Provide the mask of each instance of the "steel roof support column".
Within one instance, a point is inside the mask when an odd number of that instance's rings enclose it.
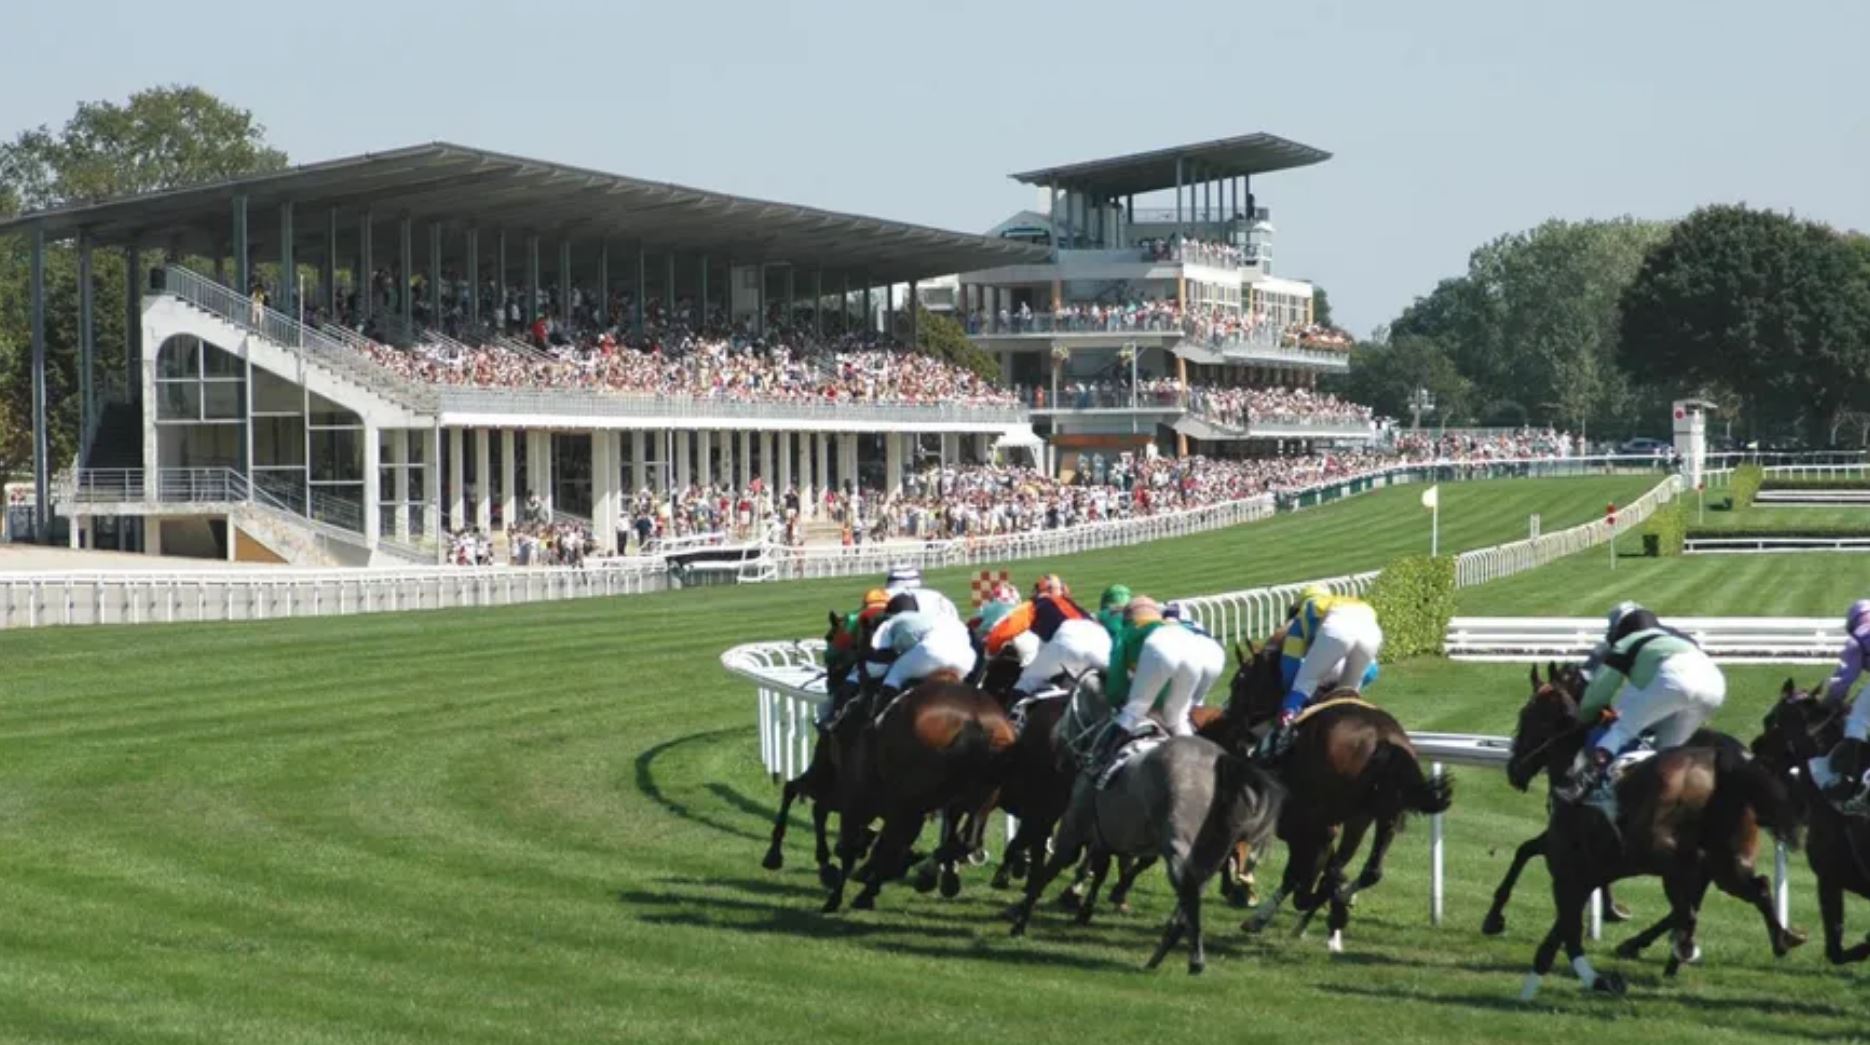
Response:
[[[540,281],[539,236],[529,234],[526,238],[526,274],[525,297],[521,313],[523,323],[529,330],[538,317],[538,302]],[[534,478],[529,472],[528,483],[536,489]]]
[[[851,289],[850,274],[846,270],[842,276],[842,291],[839,310],[840,320],[840,333],[846,332],[850,328],[849,316]]]
[[[1183,231],[1183,214],[1184,161],[1179,156],[1176,160],[1176,195],[1175,214],[1176,232],[1179,239]]]
[[[862,319],[866,330],[874,332],[875,322],[872,310],[872,290],[868,275],[865,275],[862,293]]]
[[[43,225],[35,225],[30,233],[29,289],[34,482],[35,502],[33,514],[35,543],[46,544],[50,541],[49,529],[50,515],[48,414],[47,407],[47,353],[45,323],[45,231]]]
[[[125,393],[128,401],[135,402],[141,399],[142,298],[143,282],[140,241],[133,234],[125,250]]]
[[[396,300],[403,326],[413,333],[413,303],[412,280],[414,273],[413,227],[411,218],[404,214],[399,220],[400,270],[397,277]]]
[[[885,285],[885,338],[894,338],[896,330],[896,311],[894,289],[894,282]]]
[[[782,314],[782,329],[790,326],[795,319],[797,307],[796,284],[796,270],[793,264],[788,262],[784,271],[784,310]]]
[[[480,319],[479,237],[478,228],[468,228],[465,233],[466,262],[465,275],[467,301],[464,315],[467,325],[472,328],[478,328]]]
[[[643,334],[645,326],[645,313],[647,289],[646,264],[646,250],[639,244],[636,254],[635,285],[632,326],[635,333],[639,336]]]
[[[438,330],[442,328],[442,227],[440,222],[430,222],[429,227],[429,285],[427,299],[429,311],[428,323],[430,327]]]
[[[235,196],[232,202],[232,238],[234,278],[234,289],[238,294],[247,295],[251,288],[251,273],[249,265],[248,198],[243,194]]]
[[[919,312],[921,311],[919,293],[919,282],[913,279],[909,282],[906,305],[908,312],[909,344],[912,349],[919,345]]]
[[[81,232],[78,239],[77,272],[79,303],[79,372],[81,421],[79,467],[83,467],[88,463],[90,446],[90,422],[97,410],[93,377],[95,361],[95,336],[92,246],[89,236]]]
[[[1047,217],[1051,232],[1050,237],[1054,260],[1055,260],[1063,238],[1061,234],[1062,226],[1059,213],[1059,196],[1058,187],[1054,184],[1048,186],[1050,200]]]
[[[359,264],[361,271],[356,274],[355,283],[359,312],[358,321],[361,326],[368,326],[375,309],[375,267],[373,247],[373,211],[366,207],[361,217],[359,233],[360,243]]]
[[[335,207],[328,209],[325,233],[325,247],[321,280],[323,284],[323,305],[329,321],[334,323],[338,321],[339,294],[337,288],[338,258],[338,212]]]
[[[697,306],[697,329],[704,329],[708,321],[708,284],[710,257],[706,254],[702,254],[699,260],[699,272]]]
[[[572,324],[573,306],[572,248],[569,238],[560,240],[557,277],[559,282],[559,320],[568,327]]]
[[[675,315],[675,308],[677,299],[676,288],[677,260],[675,251],[671,250],[666,254],[665,263],[664,296],[665,317],[672,320]]]
[[[598,263],[597,307],[595,314],[600,329],[608,329],[611,323],[609,297],[609,265],[608,242],[600,237]]]
[[[823,271],[821,267],[814,270],[813,297],[813,304],[812,308],[814,337],[822,339],[823,335],[823,303],[824,299],[823,276]]]
[[[764,337],[767,331],[767,266],[765,262],[759,262],[754,266],[757,274],[757,293],[756,297],[757,317],[756,331],[760,336]]]
[[[495,283],[494,305],[497,313],[492,327],[497,331],[506,331],[509,312],[507,238],[507,231],[503,228],[496,232]]]

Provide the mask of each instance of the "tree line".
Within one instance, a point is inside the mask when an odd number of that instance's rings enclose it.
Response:
[[[1334,381],[1338,391],[1397,418],[1410,419],[1422,391],[1433,405],[1423,422],[1440,426],[1548,424],[1599,437],[1664,434],[1670,400],[1695,397],[1712,400],[1737,437],[1787,445],[1863,445],[1870,422],[1870,253],[1870,239],[1788,214],[1730,205],[1702,207],[1680,221],[1554,221],[1491,241],[1472,253],[1466,274],[1444,280],[1353,353],[1350,372]]]

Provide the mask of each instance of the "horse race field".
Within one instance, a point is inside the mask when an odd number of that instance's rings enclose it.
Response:
[[[1549,910],[1543,870],[1529,870],[1504,937],[1486,940],[1475,929],[1514,845],[1538,830],[1543,801],[1479,770],[1461,772],[1450,824],[1448,924],[1427,925],[1425,823],[1399,840],[1384,884],[1361,898],[1341,957],[1327,957],[1320,935],[1246,937],[1234,912],[1209,906],[1209,972],[1191,979],[1175,955],[1155,974],[1139,970],[1170,907],[1159,873],[1145,877],[1133,913],[1080,928],[1043,909],[1025,940],[1009,940],[982,871],[951,902],[892,886],[876,911],[822,916],[802,815],[781,873],[758,868],[777,791],[759,771],[751,691],[718,669],[717,654],[736,642],[814,634],[863,584],[844,581],[696,591],[519,608],[239,625],[0,633],[0,1041],[696,1041],[1535,1041],[1748,1042],[1771,1038],[1842,1040],[1870,1035],[1870,973],[1830,970],[1814,945],[1774,963],[1754,914],[1726,897],[1710,898],[1702,924],[1707,963],[1665,983],[1659,957],[1626,963],[1599,944],[1596,965],[1630,974],[1632,995],[1618,1002],[1589,997],[1555,974],[1534,1007],[1513,1000]],[[1195,594],[1367,568],[1427,544],[1418,490],[1407,488],[1179,542],[1014,567],[1018,578],[1057,568],[1083,593],[1118,578],[1154,594]],[[1598,612],[1611,596],[1655,597],[1665,610],[1831,613],[1866,572],[1846,557],[1622,563],[1611,581],[1606,552],[1467,594],[1464,603],[1498,612]],[[1523,537],[1527,512],[1542,512],[1548,530],[1634,498],[1653,477],[1477,483],[1443,488],[1444,549]],[[1392,666],[1374,695],[1413,727],[1505,733],[1526,690],[1523,667],[1420,661]],[[1782,671],[1733,671],[1725,728],[1748,735]],[[1645,882],[1623,892],[1641,917],[1661,912],[1660,890]],[[1815,929],[1809,875],[1795,882],[1795,923]],[[965,572],[934,577],[951,594],[965,594]],[[1870,928],[1870,903],[1851,909],[1857,934]]]

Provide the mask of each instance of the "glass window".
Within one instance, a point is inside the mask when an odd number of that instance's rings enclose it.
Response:
[[[311,474],[314,481],[361,481],[363,477],[363,449],[360,431],[353,430],[315,430],[310,431],[311,447]]]
[[[254,452],[256,466],[303,465],[305,453],[305,432],[298,418],[259,417],[254,420]]]
[[[158,351],[157,362],[157,380],[197,376],[199,372],[199,340],[190,335],[176,335],[165,341]]]
[[[244,382],[219,380],[202,382],[204,418],[211,420],[241,420],[244,416]]]
[[[256,414],[270,413],[299,415],[303,413],[304,405],[301,390],[297,385],[257,366],[253,371],[253,409]]]
[[[357,414],[344,408],[320,395],[314,393],[309,396],[310,412],[309,423],[316,426],[361,426],[361,421]]]
[[[157,418],[163,421],[176,421],[181,420],[194,421],[200,419],[200,383],[193,379],[158,382],[156,387],[158,404]]]
[[[245,368],[242,360],[234,354],[211,344],[202,343],[202,364],[204,376],[209,378],[224,377],[243,377]]]

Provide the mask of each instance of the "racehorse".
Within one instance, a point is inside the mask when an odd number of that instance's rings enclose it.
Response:
[[[1197,736],[1171,737],[1125,766],[1113,782],[1102,788],[1087,774],[1076,776],[1071,803],[1060,825],[1052,858],[1028,879],[1024,897],[1014,910],[1013,936],[1023,935],[1040,894],[1053,878],[1088,852],[1096,875],[1079,919],[1087,918],[1111,855],[1163,858],[1178,902],[1147,968],[1155,968],[1185,932],[1189,939],[1189,970],[1192,975],[1205,969],[1205,955],[1200,916],[1200,892],[1240,840],[1262,846],[1277,821],[1284,794],[1279,782],[1252,761],[1230,753],[1216,743]],[[1072,702],[1102,701],[1102,694],[1080,686]]]
[[[1327,948],[1339,954],[1353,896],[1381,881],[1384,860],[1397,831],[1408,812],[1438,813],[1448,809],[1452,796],[1452,780],[1425,776],[1405,731],[1393,716],[1360,700],[1326,699],[1311,707],[1297,725],[1292,744],[1277,765],[1289,796],[1279,817],[1278,834],[1290,851],[1281,884],[1241,927],[1249,932],[1263,931],[1288,895],[1302,914],[1300,932],[1320,906],[1329,905]],[[1255,648],[1250,643],[1235,650],[1238,663],[1221,730],[1239,752],[1251,743],[1252,730],[1276,716],[1285,690],[1276,645]],[[1344,871],[1372,827],[1376,829],[1370,852],[1356,880],[1347,882]]]
[[[837,782],[839,823],[838,868],[823,910],[837,911],[854,862],[868,848],[871,855],[854,876],[865,885],[852,905],[859,909],[871,908],[883,883],[901,875],[907,868],[909,851],[930,812],[942,814],[943,836],[933,858],[941,868],[942,895],[952,897],[960,888],[953,864],[978,847],[1017,733],[1002,706],[990,696],[962,682],[952,672],[939,672],[892,699],[876,716],[843,714],[820,749],[833,754]],[[881,816],[884,824],[872,847],[868,845],[867,824]]]
[[[775,818],[770,844],[761,865],[767,870],[776,871],[783,867],[783,842],[788,826],[790,809],[795,800],[802,798],[812,801],[816,859],[821,883],[832,889],[837,878],[837,870],[832,864],[827,832],[829,814],[837,801],[835,758],[827,743],[820,742],[814,749],[812,758],[804,771],[783,785],[781,803]],[[826,636],[826,690],[833,700],[850,696],[849,672],[859,661],[868,639],[867,630],[854,614],[844,616],[834,611],[829,613],[830,626]],[[831,738],[821,735],[821,742]]]
[[[1664,973],[1672,977],[1695,953],[1694,935],[1699,906],[1710,883],[1754,905],[1764,919],[1776,957],[1804,942],[1804,935],[1778,924],[1767,879],[1754,873],[1760,825],[1789,844],[1797,844],[1797,812],[1783,785],[1767,770],[1732,747],[1684,747],[1666,750],[1631,768],[1616,785],[1623,825],[1613,825],[1596,810],[1572,803],[1554,804],[1549,818],[1544,856],[1552,881],[1555,921],[1537,949],[1520,998],[1533,999],[1562,942],[1575,972],[1590,990],[1619,996],[1627,987],[1617,973],[1597,974],[1583,950],[1582,925],[1585,905],[1592,891],[1623,878],[1647,875],[1661,876],[1669,902],[1674,947]],[[1578,720],[1578,699],[1564,676],[1537,683],[1535,690],[1519,714],[1511,752],[1510,772],[1531,775],[1543,768],[1552,784],[1562,780],[1586,743],[1592,724]]]
[[[1808,825],[1807,856],[1817,880],[1827,959],[1835,965],[1870,960],[1870,937],[1847,949],[1843,944],[1845,891],[1870,899],[1870,818],[1844,816],[1820,792],[1803,767],[1812,758],[1832,749],[1843,735],[1844,706],[1828,705],[1797,689],[1789,678],[1783,686],[1781,699],[1766,716],[1763,734],[1753,742],[1753,751],[1761,763],[1784,779],[1801,778],[1790,786],[1806,812]]]

